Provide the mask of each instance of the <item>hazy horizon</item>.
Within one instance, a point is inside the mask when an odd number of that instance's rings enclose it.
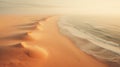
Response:
[[[97,14],[101,15],[99,14],[106,15],[120,15],[120,8],[119,10],[120,4],[119,5],[120,1],[118,0],[43,0],[45,1],[41,0],[24,0],[26,1],[22,0],[11,0],[13,1],[7,0],[0,0],[0,14],[13,14],[15,13],[20,14],[24,13],[23,14],[29,13],[28,14],[36,13],[35,14],[60,14],[58,13],[63,14]]]

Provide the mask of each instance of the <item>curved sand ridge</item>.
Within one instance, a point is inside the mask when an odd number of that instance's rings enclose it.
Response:
[[[11,39],[16,40],[22,40],[27,41],[32,40],[36,40],[36,35],[35,37],[36,32],[34,31],[38,30],[42,31],[44,29],[40,26],[41,25],[37,23],[46,22],[44,21],[39,21],[41,22],[37,22],[32,25],[30,25],[26,26],[26,23],[24,27],[23,25],[19,27],[22,27],[19,29],[26,30],[25,28],[30,29],[28,31],[30,32],[24,32],[12,35],[5,37],[4,37],[1,39],[8,40],[13,40]],[[30,24],[31,24],[31,23],[30,22]]]
[[[27,33],[23,33],[23,34],[19,36],[18,35],[19,39],[24,40],[34,40],[34,37],[32,36],[32,32],[25,32]],[[17,36],[16,35],[16,37],[17,37]]]
[[[10,47],[22,48],[25,48],[26,47],[26,43],[25,42],[22,42],[18,43],[14,45],[10,45]]]
[[[15,40],[20,41],[18,40],[23,41],[33,41],[34,39],[33,32],[22,32],[24,33],[19,33],[8,36],[1,38],[1,40]]]
[[[21,42],[14,45],[11,45],[11,47],[16,48],[22,48],[27,50],[26,53],[27,54],[31,57],[36,57],[34,58],[39,57],[41,58],[42,57],[47,58],[48,54],[46,50],[42,48],[38,47],[40,46],[34,45],[35,46],[31,45],[27,45],[25,42]]]
[[[46,21],[38,20],[40,21],[31,22],[33,23],[29,23],[17,25],[14,26],[17,27],[18,29],[25,30],[42,30],[42,27],[39,27],[42,25],[40,24]]]
[[[5,47],[0,47],[0,67],[33,67],[35,64],[35,67],[39,67],[40,66],[44,63],[48,56],[48,55],[47,51],[43,48],[38,47],[40,46],[37,46],[33,45],[35,46],[28,45],[24,42],[20,42],[22,43],[18,43],[14,45],[12,45]]]
[[[24,42],[21,42],[19,43],[7,46],[0,46],[0,67],[39,67],[43,65],[44,65],[44,64],[48,57],[48,52],[43,48],[39,46],[36,45],[38,44],[34,45],[29,45]],[[35,40],[36,36],[33,36],[37,33],[33,30],[40,30],[41,32],[42,28],[43,27],[40,27],[41,22],[44,22],[43,20],[41,21],[39,19],[39,21],[32,23],[20,25],[17,26],[21,28],[19,29],[26,30],[31,30],[30,32],[26,32],[13,35],[6,37],[2,38],[4,39],[11,40],[11,39],[21,41],[21,40],[24,41],[30,41]]]
[[[25,42],[21,42],[19,41],[23,40],[26,41],[22,38],[18,40],[20,43],[19,43],[5,47],[0,47],[0,67],[108,67],[102,63],[101,63],[87,55],[75,47],[75,45],[68,39],[59,33],[57,25],[57,17],[55,17],[45,20],[46,24],[45,22],[43,25],[40,25],[44,28],[44,31],[42,33],[38,33],[38,35],[36,35],[38,30],[33,30],[33,27],[37,25],[33,25],[29,24],[27,26],[25,25],[20,25],[22,31],[26,31],[26,30],[31,32],[33,33],[23,35],[19,35],[24,37],[25,38],[30,36],[37,38],[35,37],[41,38],[33,42],[34,41],[28,42],[31,40],[29,40],[26,42],[30,44],[26,44]],[[21,23],[21,20],[19,20],[17,21]],[[14,17],[13,19],[9,18],[11,19],[9,20],[14,20]],[[40,21],[41,23],[45,21],[41,21]],[[13,41],[14,44],[16,41]],[[33,45],[31,44],[36,43]],[[43,46],[41,47],[38,47],[40,46]],[[16,29],[19,30],[21,29]],[[40,45],[38,46],[35,45]],[[48,54],[49,52],[49,56]],[[42,35],[42,38],[41,37]]]
[[[37,24],[34,28],[34,29],[39,30],[43,30],[41,26],[40,28],[40,24]]]

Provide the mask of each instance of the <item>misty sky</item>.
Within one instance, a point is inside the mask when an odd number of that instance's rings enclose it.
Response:
[[[120,14],[120,0],[0,0],[0,13],[71,13],[75,14],[73,13],[80,14]]]

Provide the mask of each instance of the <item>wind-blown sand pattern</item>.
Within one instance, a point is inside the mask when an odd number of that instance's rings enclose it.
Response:
[[[0,19],[1,22],[4,22],[0,24],[2,26],[0,30],[1,31],[0,40],[0,67],[108,67],[108,65],[94,58],[83,52],[68,38],[60,33],[57,23],[58,19],[58,17],[37,17],[37,19],[39,19],[43,18],[42,21],[40,20],[34,23],[32,21],[32,23],[30,22],[32,17],[34,16],[1,16]],[[86,44],[86,43],[81,41],[81,44]],[[9,24],[7,24],[8,22],[9,20]],[[5,19],[9,18],[8,19],[8,20]],[[39,25],[38,23],[39,21]],[[29,22],[31,23],[28,23]]]

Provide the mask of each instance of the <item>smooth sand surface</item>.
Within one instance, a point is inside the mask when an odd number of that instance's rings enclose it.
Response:
[[[33,18],[37,19],[37,20],[42,17],[30,16],[0,16],[1,20],[0,18],[0,67],[107,67],[107,65],[101,62],[86,54],[76,47],[74,43],[68,38],[60,33],[57,25],[58,17],[48,17],[38,21],[36,22],[30,20]]]

